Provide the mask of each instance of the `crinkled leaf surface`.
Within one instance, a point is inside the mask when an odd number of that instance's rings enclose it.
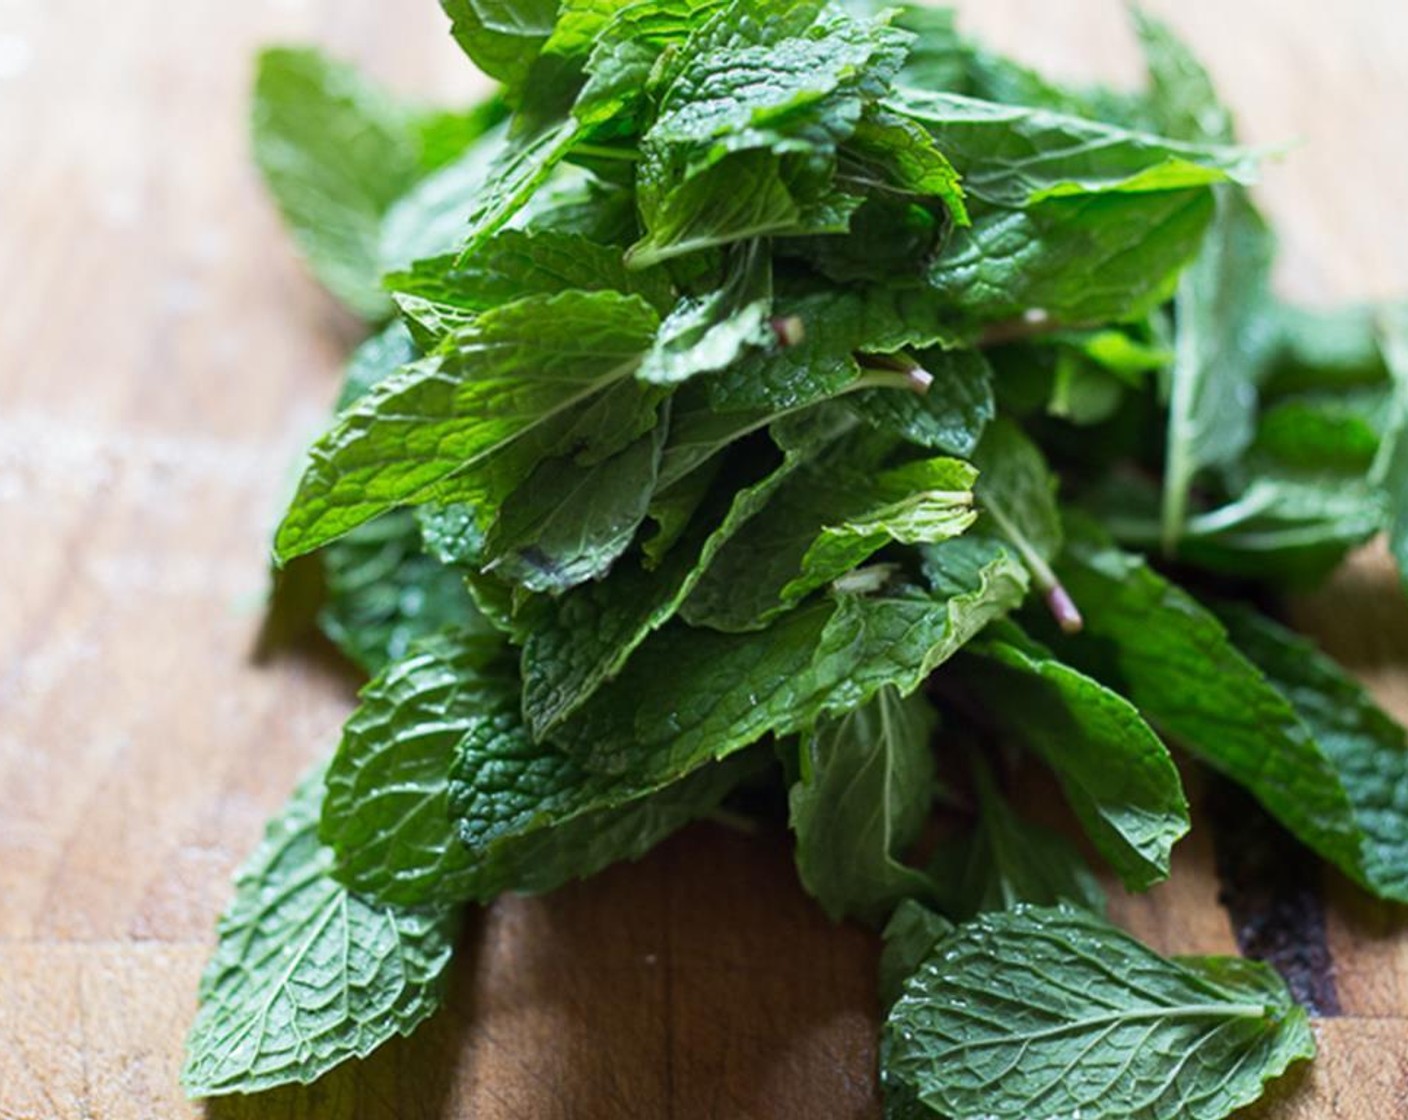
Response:
[[[218,926],[218,946],[201,980],[200,1007],[188,1041],[182,1081],[192,1097],[256,1091],[291,1082],[308,1083],[347,1059],[365,1056],[389,1038],[407,1034],[437,1009],[460,922],[459,907],[398,908],[353,894],[332,877],[333,854],[318,842],[317,827],[324,777],[320,768],[304,779],[283,812],[271,822],[264,841],[236,876],[235,897]]]
[[[535,428],[631,373],[659,324],[655,313],[641,298],[610,292],[564,292],[554,296],[525,298],[485,313],[458,335],[451,351],[405,368],[356,402],[314,446],[297,495],[279,531],[275,547],[283,560],[313,549],[393,506],[436,497],[431,487],[449,476],[469,471]]]
[[[1292,1062],[1313,1056],[1316,1047],[1306,1017],[1268,965],[1232,958],[1163,959],[1105,921],[1084,911],[1023,907],[979,917],[943,940],[905,986],[885,1025],[889,1074],[909,1084],[939,1115],[1056,1120],[1079,1115],[1090,1120],[1146,1120],[1175,1116],[1189,1120],[1218,1120],[1259,1097],[1265,1082],[1281,1075]]]
[[[932,548],[933,553],[949,549],[951,591],[933,593],[900,583],[868,596],[845,594],[794,610],[765,630],[736,635],[674,626],[649,638],[616,679],[599,690],[554,736],[593,770],[662,777],[692,769],[704,758],[722,757],[767,735],[798,732],[822,717],[850,712],[888,684],[906,696],[986,624],[1015,607],[1026,589],[1025,573],[1003,550],[965,547],[965,537]]]

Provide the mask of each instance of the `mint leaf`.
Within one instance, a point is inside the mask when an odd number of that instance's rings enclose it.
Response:
[[[1178,773],[1164,746],[1128,701],[1029,642],[1015,629],[997,629],[994,636],[973,643],[952,669],[964,693],[979,698],[990,718],[1019,737],[1052,768],[1084,829],[1130,889],[1143,889],[1167,877],[1171,847],[1188,831],[1188,810]]]
[[[991,369],[980,351],[969,349],[925,349],[916,354],[916,363],[934,380],[922,394],[884,389],[863,390],[847,396],[847,404],[868,424],[901,437],[922,447],[962,457],[971,457],[995,411]]]
[[[1068,518],[1069,549],[1057,569],[1067,589],[1081,606],[1090,639],[1056,641],[1056,652],[1080,666],[1082,654],[1100,663],[1092,670],[1131,699],[1139,710],[1179,744],[1247,789],[1295,835],[1326,858],[1352,873],[1361,855],[1352,809],[1337,775],[1290,704],[1232,644],[1214,616],[1135,558],[1110,547],[1092,526]]]
[[[503,891],[539,892],[553,889],[572,879],[587,877],[618,861],[637,859],[681,826],[715,809],[724,796],[756,767],[756,759],[745,755],[715,764],[704,763],[660,781],[636,775],[611,776],[591,773],[549,744],[534,743],[520,717],[520,697],[511,693],[498,705],[471,714],[450,770],[451,817],[475,873],[475,896],[486,900]]]
[[[905,697],[892,687],[884,687],[868,702],[836,720],[822,720],[800,743],[801,777],[789,793],[790,822],[796,837],[796,861],[801,882],[834,921],[852,915],[873,923],[880,922],[903,897],[933,893],[925,874],[900,862],[905,850],[915,842],[928,816],[934,793],[935,767],[930,740],[938,716],[920,693]]]
[[[487,901],[504,890],[545,891],[618,861],[636,858],[688,820],[710,811],[752,765],[747,761],[708,767],[665,789],[621,780],[595,778],[550,746],[533,744],[518,718],[520,688],[502,641],[469,635],[442,635],[420,642],[406,659],[388,669],[365,689],[328,774],[320,834],[337,853],[336,876],[356,890],[390,903]]]
[[[1173,550],[1184,530],[1188,490],[1200,469],[1230,463],[1248,446],[1254,433],[1257,385],[1269,341],[1258,313],[1267,297],[1273,244],[1266,224],[1245,194],[1226,187],[1215,192],[1217,211],[1202,252],[1180,282],[1176,304],[1178,324],[1175,342],[1175,359],[1165,391],[1170,405],[1164,485],[1163,543],[1166,550]]]
[[[255,83],[252,127],[255,160],[289,227],[319,280],[355,313],[371,320],[385,318],[392,308],[379,286],[379,241],[382,216],[422,175],[419,146],[408,113],[348,66],[326,58],[314,50],[268,49],[260,55]]]
[[[354,895],[332,878],[332,852],[319,844],[316,829],[322,792],[322,768],[307,776],[235,879],[235,897],[218,927],[219,943],[200,983],[201,1005],[188,1040],[182,1082],[191,1097],[254,1092],[282,1084],[310,1082],[346,1059],[364,1057],[389,1038],[407,1034],[438,1008],[460,920],[458,907],[397,908]]]
[[[637,375],[642,381],[665,386],[678,384],[696,375],[725,368],[749,349],[769,345],[776,341],[768,319],[772,309],[772,273],[770,260],[758,242],[741,244],[730,255],[722,285],[704,295],[683,299],[663,321],[655,345],[642,362]]]
[[[1001,549],[968,546],[948,552],[950,589],[934,594],[900,582],[869,596],[843,594],[794,610],[763,631],[735,635],[676,627],[660,631],[643,645],[614,681],[603,687],[555,734],[557,741],[592,769],[654,781],[692,769],[708,758],[721,758],[767,734],[782,735],[801,731],[820,718],[852,711],[888,684],[906,696],[988,622],[1015,607],[1025,590],[1025,574]],[[931,549],[940,553],[966,543],[960,538]]]
[[[923,459],[885,470],[866,469],[844,441],[836,451],[790,477],[769,503],[764,516],[752,520],[725,544],[683,605],[681,614],[691,624],[725,630],[756,629],[800,602],[806,596],[859,565],[886,545],[934,543],[959,535],[975,520],[971,487],[976,473],[969,466],[952,459]]]
[[[465,590],[463,575],[422,552],[420,532],[411,513],[396,510],[362,526],[327,547],[321,554],[327,599],[317,619],[324,633],[352,660],[372,674],[405,655],[412,642],[443,629],[481,630],[486,626]]]
[[[976,323],[1015,319],[1032,310],[1059,322],[1076,325],[1137,319],[1165,300],[1179,272],[1193,257],[1215,208],[1207,189],[1142,193],[1110,193],[1054,198],[1023,210],[997,209],[975,218],[971,228],[957,230],[930,269],[927,281],[934,291]]]
[[[568,291],[612,291],[641,296],[663,315],[675,302],[672,284],[662,270],[627,270],[620,247],[600,244],[580,235],[555,231],[506,229],[486,240],[475,253],[462,260],[456,254],[418,260],[405,271],[390,274],[385,280],[388,290],[475,315],[528,296],[546,296]]]
[[[1229,181],[1247,183],[1254,177],[1255,161],[1245,150],[1191,144],[1148,135],[1043,109],[992,103],[947,93],[900,90],[884,102],[887,108],[922,124],[960,174],[965,193],[992,206],[1021,208],[1055,198],[1100,194],[1175,191]]]
[[[522,86],[528,78],[533,65],[553,31],[558,11],[558,0],[441,0],[441,5],[452,22],[451,31],[456,41],[479,69],[513,88]]]
[[[433,497],[432,486],[451,475],[469,471],[526,433],[632,373],[658,325],[654,311],[638,297],[608,292],[565,292],[551,297],[528,297],[484,314],[457,336],[453,349],[402,370],[355,403],[313,447],[308,467],[275,542],[282,561],[322,545],[391,507]]]
[[[886,1010],[899,998],[904,982],[916,971],[938,943],[954,930],[952,923],[913,899],[904,899],[895,909],[882,933],[884,944],[880,960],[880,994],[882,1007]]]
[[[661,424],[616,454],[586,467],[568,456],[546,460],[506,499],[485,541],[482,570],[536,592],[560,593],[584,582],[602,577],[628,548],[648,510],[655,483],[666,426]]]
[[[411,334],[401,322],[394,322],[379,333],[371,336],[358,346],[345,366],[342,385],[336,405],[339,412],[348,407],[400,368],[411,363],[419,356]]]
[[[942,1115],[978,1115],[1042,1120],[1079,1114],[1093,1120],[1166,1115],[1215,1120],[1251,1102],[1294,1061],[1313,1056],[1315,1045],[1304,1011],[1295,1006],[1269,965],[1224,958],[1163,959],[1102,920],[1082,911],[1024,907],[981,916],[942,941],[908,983],[885,1024],[889,1075],[913,1086],[924,1103]]]
[[[1360,856],[1346,872],[1377,895],[1408,902],[1408,775],[1408,739],[1403,728],[1377,706],[1367,692],[1311,642],[1245,607],[1224,605],[1217,612],[1237,646],[1287,698],[1339,778],[1351,806],[1354,824],[1360,835]]]
[[[536,615],[525,641],[523,654],[524,714],[534,736],[541,737],[587,701],[603,684],[617,675],[649,635],[664,626],[675,614],[729,538],[765,508],[778,487],[797,469],[850,428],[849,418],[821,408],[795,418],[796,422],[773,437],[784,446],[783,461],[754,482],[739,487],[721,506],[700,512],[690,538],[681,541],[658,567],[624,561],[607,580],[576,589]]]
[[[1384,496],[1389,547],[1396,561],[1402,578],[1408,585],[1408,308],[1397,308],[1383,315],[1381,328],[1383,355],[1392,379],[1393,393],[1382,448],[1372,468],[1371,479]]]
[[[450,817],[450,774],[456,750],[472,720],[500,706],[516,689],[512,662],[498,636],[457,633],[427,637],[363,688],[358,708],[346,723],[340,745],[326,773],[319,836],[336,854],[335,875],[351,889],[387,903],[407,905],[456,903],[478,895],[479,868],[456,840]]]
[[[1022,903],[1044,906],[1072,905],[1103,914],[1106,896],[1084,860],[1064,836],[1020,818],[999,792],[985,763],[975,755],[971,757],[978,808],[972,833],[944,845],[929,873],[939,887],[945,913],[963,921],[985,911],[1011,909]],[[905,975],[916,970],[920,961],[915,959]]]

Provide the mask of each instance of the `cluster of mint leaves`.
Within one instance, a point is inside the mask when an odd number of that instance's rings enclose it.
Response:
[[[412,108],[311,50],[268,50],[259,63],[253,131],[258,164],[316,275],[375,331],[351,358],[333,426],[315,443],[274,547],[279,561],[321,570],[321,627],[371,678],[332,758],[307,777],[242,871],[205,979],[183,1080],[196,1097],[309,1081],[418,1024],[437,1009],[464,911],[506,891],[543,892],[645,851],[743,789],[784,792],[801,882],[829,915],[883,926],[881,1080],[890,1117],[1223,1117],[1315,1047],[1305,1015],[1266,965],[1230,958],[1162,959],[1106,922],[1102,889],[1074,846],[1021,817],[1000,792],[1013,747],[1051,772],[1095,852],[1134,891],[1163,880],[1189,811],[1167,743],[1247,788],[1284,827],[1371,893],[1408,902],[1408,743],[1401,728],[1314,646],[1245,604],[1318,579],[1379,531],[1408,560],[1408,324],[1392,310],[1292,310],[1270,292],[1273,236],[1246,191],[1258,168],[1196,60],[1160,24],[1134,13],[1150,76],[1142,92],[1064,88],[961,37],[947,10],[799,0],[442,0],[457,41],[500,90],[463,113]],[[925,845],[940,790],[967,825]]]

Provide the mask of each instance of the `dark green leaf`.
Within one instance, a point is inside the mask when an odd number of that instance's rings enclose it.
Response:
[[[867,703],[837,719],[825,719],[801,738],[801,778],[789,791],[790,821],[796,837],[796,861],[801,882],[835,922],[851,915],[878,924],[905,897],[933,893],[925,874],[900,862],[907,848],[917,840],[933,800],[935,767],[930,738],[938,717],[926,699],[918,692],[906,698],[892,687],[884,687]]]
[[[951,667],[964,693],[981,701],[985,715],[1015,734],[1052,768],[1084,829],[1130,889],[1141,890],[1167,877],[1172,846],[1188,831],[1188,809],[1177,770],[1162,743],[1127,700],[1055,658],[1012,628],[974,643],[964,657]]]

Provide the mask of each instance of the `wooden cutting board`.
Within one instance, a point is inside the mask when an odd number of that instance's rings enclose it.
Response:
[[[318,426],[355,330],[300,268],[249,166],[244,125],[251,52],[267,39],[317,40],[403,90],[447,98],[474,88],[432,0],[266,0],[247,4],[6,0],[0,4],[0,884],[0,1116],[5,1120],[161,1120],[198,1115],[176,1086],[183,1034],[228,878],[302,769],[331,745],[355,685],[330,657],[307,653],[252,665],[267,532],[301,444]],[[415,1037],[312,1088],[209,1108],[213,1118],[794,1118],[879,1116],[873,1082],[875,941],[858,928],[830,928],[795,887],[784,835],[699,825],[640,862],[546,898],[497,903],[467,936],[450,1007]],[[1407,9],[1395,0],[1226,0],[1180,4],[1153,3],[1204,52],[1253,142],[1306,141],[1268,171],[1263,197],[1286,234],[1281,282],[1298,297],[1323,300],[1408,293]],[[1284,905],[1303,948],[1287,957],[1320,1006],[1321,1058],[1259,1115],[1277,1120],[1408,1116],[1408,937],[1403,912],[1372,902],[1313,863],[1291,863],[1270,898],[1242,889],[1239,837],[1203,815],[1165,887],[1115,905],[1118,919],[1165,952],[1234,951],[1236,929],[1272,939]],[[1134,48],[1117,0],[974,0],[969,25],[1063,77],[1135,78]],[[1408,611],[1381,560],[1366,559],[1299,613],[1398,713],[1408,718]]]

